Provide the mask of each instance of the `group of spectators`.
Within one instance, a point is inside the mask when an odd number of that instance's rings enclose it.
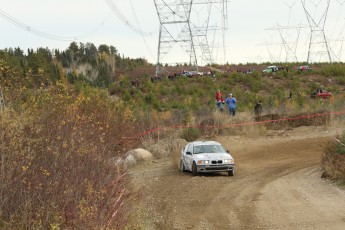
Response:
[[[231,116],[235,116],[236,112],[236,98],[231,94],[233,93],[229,93],[227,98],[224,100],[220,91],[220,89],[218,89],[216,93],[216,103],[218,108],[222,111],[224,110],[224,104],[227,104],[228,109]]]
[[[235,97],[234,97],[232,93],[229,93],[227,98],[224,100],[222,95],[220,91],[220,89],[218,89],[215,96],[217,108],[222,112],[224,109],[224,104],[226,104],[230,114],[230,116],[235,116],[236,112],[236,105],[237,101]],[[261,115],[263,110],[262,107],[262,101],[260,101],[255,104],[254,109],[255,116],[259,116]]]

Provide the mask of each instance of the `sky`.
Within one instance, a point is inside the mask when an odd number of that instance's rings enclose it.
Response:
[[[131,58],[145,58],[151,63],[157,63],[159,34],[159,20],[153,0],[32,0],[28,1],[16,0],[0,0],[0,49],[20,47],[24,52],[29,48],[35,49],[40,47],[63,50],[67,49],[72,41],[84,43],[90,42],[98,46],[103,44],[115,46],[119,53]],[[302,2],[305,2],[306,9],[311,19],[320,24],[320,20],[327,7],[327,0],[232,0],[228,2],[228,27],[224,34],[219,30],[211,34],[213,62],[221,64],[228,63],[233,64],[253,62],[281,62],[290,61],[307,62],[328,61],[330,56],[333,61],[344,61],[343,46],[345,30],[345,0],[331,0],[327,13],[326,21],[322,30],[327,38],[328,49],[325,42],[314,28],[312,32]],[[179,53],[181,49],[176,44],[161,62],[172,64],[184,61],[184,54]],[[211,15],[214,24],[221,25],[221,12],[214,10]],[[196,8],[192,12],[195,22],[206,13]],[[207,64],[202,61],[198,61],[200,65]],[[309,40],[312,34],[315,40]],[[165,0],[169,2],[177,0]],[[111,4],[117,8],[112,8]]]

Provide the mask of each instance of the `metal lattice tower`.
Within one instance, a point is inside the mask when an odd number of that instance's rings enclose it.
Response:
[[[294,62],[298,62],[297,56],[296,54],[297,46],[299,38],[300,33],[300,29],[298,27],[297,29],[292,27],[293,28],[286,27],[288,28],[280,28],[279,31],[280,36],[283,44],[286,55],[285,62],[293,61]],[[296,29],[297,31],[297,36],[295,42],[292,42],[288,41],[285,39],[283,34],[284,30],[290,30],[292,29]]]
[[[158,50],[156,72],[156,76],[159,74],[161,66],[164,60],[175,45],[178,44],[189,57],[189,64],[195,66],[197,71],[199,62],[213,63],[214,58],[213,55],[214,46],[213,41],[215,40],[210,39],[210,33],[219,30],[224,31],[227,27],[227,0],[154,0],[154,1],[160,24]],[[216,4],[221,4],[221,7],[217,7],[221,10],[222,19],[221,26],[216,25],[209,19],[213,18],[212,13],[212,7]],[[223,46],[225,46],[225,32],[223,32]],[[180,57],[176,57],[177,62],[181,61]],[[225,57],[225,49],[223,49],[224,55]],[[203,17],[199,17],[201,14]]]
[[[322,11],[322,16],[318,19],[320,20],[316,20],[316,17],[313,17],[307,9],[305,0],[301,0],[310,28],[311,34],[310,33],[310,38],[308,54],[307,62],[310,63],[317,61],[318,62],[325,60],[324,57],[326,57],[331,64],[332,60],[329,45],[328,45],[324,30],[330,3],[330,0],[326,0],[326,7],[324,11]],[[318,6],[313,3],[313,2],[311,3],[315,5],[316,8]]]
[[[160,71],[161,60],[165,58],[174,45],[174,44],[178,42],[181,47],[185,47],[185,51],[189,54],[190,58],[190,63],[197,66],[197,62],[190,23],[190,16],[192,4],[192,0],[183,0],[179,1],[173,0],[154,0],[155,5],[158,16],[160,23],[158,53],[156,71],[156,77]],[[171,25],[179,25],[179,26],[175,34],[172,33],[170,29]]]
[[[226,63],[226,59],[225,31],[228,29],[227,0],[194,0],[193,3],[191,15],[191,22],[192,33],[194,41],[196,51],[196,55],[198,59],[198,64],[203,64],[205,63],[210,64],[214,63],[215,57],[214,51],[219,47],[222,47],[223,55],[223,62]],[[215,44],[215,42],[219,42],[219,45]]]
[[[193,39],[195,45],[196,55],[201,58],[200,64],[204,61],[207,63],[213,63],[213,58],[212,49],[213,45],[210,45],[210,42],[208,38],[208,35],[211,29],[210,26],[210,19],[211,5],[206,5],[206,10],[207,12],[202,15],[207,16],[199,21],[200,25],[195,24],[191,22],[192,33]],[[192,17],[194,12],[201,12],[203,11],[201,10],[194,10],[194,8],[192,12]],[[198,13],[197,13],[195,18],[199,18],[199,17]],[[201,4],[198,6],[202,8]]]
[[[297,53],[297,48],[299,40],[301,28],[307,28],[307,26],[301,26],[303,25],[297,26],[283,26],[277,25],[276,27],[270,28],[266,30],[277,30],[279,33],[280,38],[281,42],[281,50],[284,50],[285,54],[285,62],[298,62]],[[294,35],[296,36],[292,38],[292,39],[290,38]],[[279,61],[283,61],[281,60],[279,59]]]

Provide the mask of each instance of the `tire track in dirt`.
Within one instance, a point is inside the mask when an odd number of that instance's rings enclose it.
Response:
[[[301,183],[312,184],[314,180],[322,181],[317,175],[317,171],[311,173],[302,170],[312,167],[318,167],[320,161],[322,146],[330,137],[317,137],[291,138],[275,140],[252,140],[234,139],[229,137],[219,138],[219,142],[232,151],[236,165],[235,177],[230,177],[223,173],[202,175],[195,177],[188,173],[180,173],[170,158],[162,159],[151,165],[139,166],[132,170],[133,182],[143,190],[146,199],[142,201],[145,208],[150,214],[146,216],[150,220],[146,220],[144,229],[277,229],[277,225],[284,227],[279,229],[308,229],[308,222],[303,222],[303,217],[298,224],[291,219],[285,220],[278,215],[284,216],[284,213],[277,212],[278,217],[270,216],[276,213],[268,210],[282,210],[293,217],[295,212],[293,206],[289,206],[289,202],[304,203],[299,197],[303,197],[302,190],[294,190],[288,187],[284,188],[284,183],[278,181],[283,181],[288,177],[290,181],[295,181],[301,188]],[[323,208],[316,205],[306,210],[309,214]],[[320,220],[321,226],[334,220],[328,216],[329,220]],[[341,223],[343,216],[335,218],[338,222],[333,224],[336,226]],[[282,196],[289,198],[283,202],[279,202]],[[336,197],[337,201],[342,201],[340,197]],[[323,229],[315,227],[313,223],[313,229]]]

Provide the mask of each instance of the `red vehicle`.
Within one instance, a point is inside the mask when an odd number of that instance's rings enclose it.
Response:
[[[298,69],[296,70],[301,71],[312,71],[312,68],[311,67],[307,65],[305,65],[298,67]]]
[[[316,92],[311,94],[311,97],[314,98],[318,98],[327,99],[331,97],[332,95],[333,94],[325,90],[320,89],[319,88]]]

